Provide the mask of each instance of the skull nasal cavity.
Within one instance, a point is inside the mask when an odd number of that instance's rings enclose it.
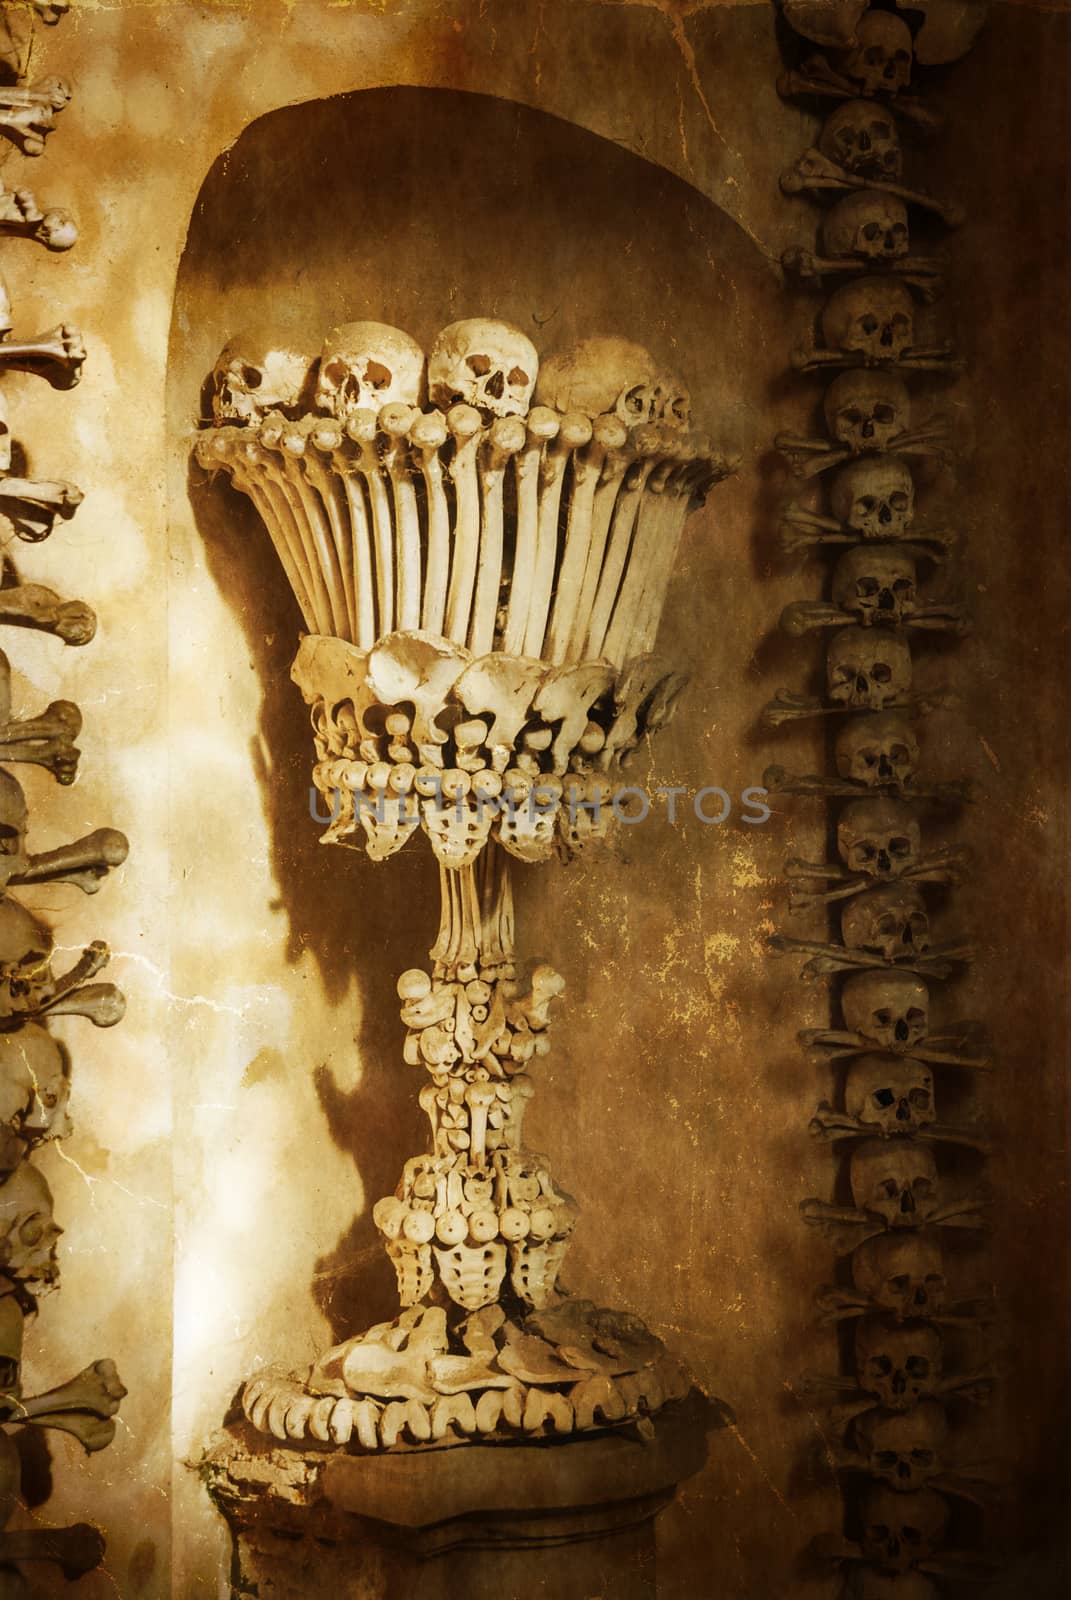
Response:
[[[485,386],[485,393],[494,399],[501,399],[505,388],[505,373],[500,369],[494,373]]]
[[[908,1027],[905,1019],[899,1019],[895,1026],[895,1036],[898,1041],[906,1041],[908,1037]]]

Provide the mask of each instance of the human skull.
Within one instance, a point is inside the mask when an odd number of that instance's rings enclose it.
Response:
[[[424,353],[418,344],[402,330],[376,322],[360,321],[340,325],[329,332],[322,345],[315,396],[316,407],[346,424],[359,409],[377,413],[389,404],[420,405],[424,374]]]
[[[825,255],[833,259],[856,258],[874,265],[900,259],[908,254],[910,247],[908,208],[901,199],[878,190],[860,190],[844,196],[825,217],[822,226],[822,245]]]
[[[466,403],[489,417],[523,416],[528,411],[539,367],[538,353],[530,340],[519,330],[509,324],[476,317],[453,323],[437,334],[428,361],[428,384],[431,401],[445,411],[457,403]]]
[[[944,1541],[949,1521],[948,1505],[942,1496],[930,1489],[920,1489],[908,1497],[900,1495],[883,1484],[874,1484],[866,1491],[862,1507],[863,1529],[861,1544],[864,1556],[887,1571],[904,1572],[936,1553]]]
[[[914,614],[917,589],[917,570],[913,555],[901,545],[882,545],[874,547],[856,547],[840,557],[833,574],[832,595],[834,603],[844,610],[853,613],[862,626],[875,624],[898,625],[905,623]]]
[[[840,64],[845,74],[867,95],[887,94],[893,96],[910,85],[913,54],[912,33],[903,19],[885,12],[870,11],[861,20],[857,28],[854,45],[840,55]]]
[[[910,292],[903,283],[891,278],[865,277],[844,285],[834,292],[822,310],[820,322],[826,349],[861,356],[866,364],[895,363],[915,343],[914,304]]]
[[[856,1421],[854,1433],[858,1450],[866,1457],[867,1470],[872,1477],[885,1483],[897,1493],[911,1493],[924,1488],[943,1470],[942,1455],[947,1446],[948,1424],[943,1407],[933,1400],[923,1400],[911,1411],[899,1410],[888,1412],[879,1409],[866,1413]]]
[[[932,1233],[895,1230],[880,1234],[861,1243],[850,1257],[854,1287],[882,1310],[890,1313],[901,1323],[909,1319],[940,1314],[944,1304],[946,1284],[940,1243]]]
[[[855,1363],[859,1387],[877,1400],[886,1411],[906,1412],[932,1393],[942,1374],[943,1354],[941,1335],[933,1325],[923,1322],[910,1322],[897,1325],[884,1318],[871,1317],[860,1320],[855,1333]]]
[[[911,1571],[899,1574],[887,1573],[868,1566],[857,1566],[850,1575],[843,1593],[843,1600],[942,1600],[941,1590],[930,1578],[920,1573]]]
[[[0,1188],[0,1273],[35,1294],[54,1284],[59,1276],[55,1254],[56,1244],[62,1232],[53,1219],[53,1200],[45,1179],[28,1161],[24,1161]]]
[[[32,1145],[69,1136],[72,1126],[67,1110],[70,1087],[63,1050],[45,1029],[34,1023],[25,1023],[19,1028],[0,1034],[0,1125],[12,1129],[24,1143]]]
[[[846,947],[873,953],[890,962],[906,956],[918,957],[928,950],[931,942],[929,920],[920,891],[912,885],[894,882],[868,891],[855,897],[845,905],[841,915],[841,932]]]
[[[853,1150],[850,1163],[850,1178],[853,1201],[858,1209],[882,1218],[889,1229],[916,1228],[926,1223],[935,1208],[938,1183],[936,1160],[931,1149],[912,1140],[869,1139],[859,1144]]]
[[[831,702],[848,708],[880,711],[895,701],[902,700],[910,692],[912,680],[912,662],[910,648],[906,640],[897,633],[858,626],[839,629],[832,637],[827,648],[827,693]]]
[[[50,964],[53,947],[52,935],[25,908],[9,897],[0,901],[0,1017],[35,1012],[54,987]]]
[[[926,1037],[929,1030],[929,991],[920,978],[904,972],[867,971],[853,974],[846,979],[841,994],[841,1003],[847,1029],[882,1048],[901,1055],[909,1054],[913,1046]]]
[[[897,7],[923,13],[923,25],[914,42],[915,59],[923,65],[941,65],[957,60],[969,51],[986,20],[989,8],[985,0],[912,0],[897,0]]]
[[[28,823],[27,805],[21,786],[6,771],[0,770],[0,894],[5,889],[11,878],[25,871],[29,860],[26,850],[25,840]]]
[[[823,411],[830,436],[856,454],[888,450],[898,434],[908,429],[910,415],[910,400],[906,385],[891,372],[850,370],[839,375],[827,389],[823,402]]]
[[[819,151],[851,175],[868,179],[898,181],[902,171],[902,154],[893,116],[864,100],[851,100],[836,108],[824,122],[819,138]]]
[[[562,413],[573,411],[592,416],[612,413],[631,430],[660,420],[673,402],[690,408],[690,400],[678,381],[665,375],[651,353],[639,345],[614,337],[595,337],[584,340],[545,361],[540,371],[536,400]]]
[[[913,1058],[868,1053],[853,1059],[848,1070],[845,1088],[845,1111],[863,1126],[886,1136],[917,1134],[936,1121],[933,1072],[929,1066]]]
[[[889,784],[905,785],[917,774],[920,755],[919,743],[909,721],[901,713],[888,712],[851,720],[837,735],[834,748],[836,766],[839,777],[873,787]]]
[[[897,539],[906,534],[913,519],[915,495],[914,481],[907,463],[896,457],[867,457],[847,464],[834,478],[831,491],[831,508],[839,521],[865,539]]]
[[[296,341],[281,334],[247,330],[229,340],[216,360],[212,377],[212,409],[216,425],[260,423],[272,410],[293,417],[302,411],[307,400],[313,359]]]
[[[850,802],[841,812],[837,824],[838,852],[843,863],[854,873],[881,880],[895,880],[919,861],[921,852],[921,829],[912,807],[904,801],[884,797],[876,799]]]

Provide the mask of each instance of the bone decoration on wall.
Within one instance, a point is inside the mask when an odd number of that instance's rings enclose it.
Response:
[[[771,730],[804,718],[827,730],[831,774],[795,775],[773,764],[765,776],[771,791],[829,803],[830,860],[788,859],[789,908],[804,924],[775,932],[768,943],[812,984],[829,984],[831,1025],[800,1030],[798,1041],[824,1081],[818,1106],[801,1106],[812,1136],[834,1156],[827,1189],[801,1203],[802,1219],[833,1253],[832,1278],[816,1294],[819,1321],[839,1338],[823,1368],[789,1385],[812,1407],[823,1456],[810,1464],[812,1482],[836,1483],[840,1509],[809,1554],[838,1581],[843,1600],[979,1594],[992,1578],[991,1552],[979,1549],[980,1511],[991,1510],[1000,1477],[981,1445],[978,1415],[992,1394],[993,1294],[983,1286],[990,1205],[982,1168],[990,1140],[978,1103],[993,1057],[983,1025],[962,1018],[948,988],[976,954],[949,901],[972,868],[966,848],[933,832],[956,824],[974,788],[965,777],[928,773],[926,723],[956,716],[951,644],[970,627],[956,584],[957,530],[940,509],[954,484],[958,456],[939,393],[961,370],[945,288],[945,231],[966,220],[956,200],[929,192],[924,152],[944,121],[926,97],[928,68],[958,59],[971,45],[987,9],[975,0],[867,5],[866,0],[783,0],[785,64],[778,91],[821,119],[808,149],[781,177],[783,193],[811,202],[800,214],[801,243],[782,252],[787,285],[799,309],[801,336],[787,363],[799,374],[830,377],[818,402],[800,385],[801,426],[776,436],[789,491],[781,512],[781,547],[798,570],[825,571],[822,597],[804,596],[784,608],[780,628],[819,652],[820,696],[780,688],[761,716]]]
[[[265,1368],[246,1383],[242,1407],[253,1426],[284,1441],[324,1441],[372,1452],[481,1437],[536,1439],[638,1425],[691,1390],[688,1374],[638,1318],[562,1293],[559,1280],[577,1217],[577,1206],[523,1139],[523,1120],[563,979],[545,963],[522,972],[515,956],[511,864],[571,855],[606,838],[615,777],[643,741],[670,718],[687,677],[654,647],[685,519],[733,464],[692,429],[689,397],[680,381],[642,346],[613,336],[591,338],[542,361],[525,333],[503,322],[471,317],[442,329],[427,355],[403,330],[364,320],[329,330],[318,353],[276,329],[229,337],[211,377],[214,424],[198,437],[196,459],[250,498],[265,524],[306,624],[292,673],[311,712],[316,759],[312,778],[331,815],[323,837],[384,860],[422,830],[439,862],[441,909],[429,967],[407,970],[398,981],[405,1060],[421,1074],[430,1141],[372,1213],[397,1275],[401,1315],[341,1343],[301,1373]]]
[[[124,1389],[112,1360],[96,1359],[75,1376],[39,1394],[27,1394],[23,1378],[24,1341],[37,1334],[36,1304],[59,1284],[58,1241],[64,1231],[78,1245],[78,1219],[66,1231],[57,1224],[47,1177],[51,1144],[71,1137],[77,1102],[68,1050],[51,1031],[52,1018],[77,1015],[104,1029],[123,1016],[124,998],[114,984],[96,980],[109,959],[108,946],[97,939],[58,958],[53,932],[34,906],[38,885],[67,884],[93,895],[107,874],[126,860],[127,840],[106,826],[48,850],[34,850],[34,829],[46,822],[8,765],[43,767],[58,786],[71,785],[78,774],[79,707],[62,698],[42,707],[17,676],[17,628],[53,635],[55,651],[88,645],[96,632],[95,612],[84,601],[65,597],[32,580],[32,551],[26,565],[10,553],[44,540],[75,514],[82,491],[62,479],[30,477],[0,386],[0,517],[6,550],[0,584],[0,822],[0,1520],[0,1598],[14,1600],[29,1594],[28,1576],[50,1570],[69,1582],[98,1567],[104,1555],[104,1537],[89,1524],[50,1528],[46,1510],[27,1513],[14,1430],[29,1427],[66,1432],[92,1454],[111,1444]],[[41,50],[40,28],[59,21],[66,5],[4,6],[0,122],[5,164],[0,197],[0,234],[64,252],[78,236],[67,212],[41,208],[22,182],[21,158],[40,156],[72,94],[64,80],[51,76],[25,82],[29,59]],[[65,321],[37,337],[16,334],[18,304],[0,279],[0,385],[9,371],[29,372],[61,392],[78,383],[86,354],[80,332]],[[17,289],[27,250],[10,245],[3,263]],[[62,401],[56,401],[56,422],[62,425]],[[35,1369],[49,1363],[35,1350]]]

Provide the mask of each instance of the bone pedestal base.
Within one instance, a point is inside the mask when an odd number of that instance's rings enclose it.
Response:
[[[233,1595],[257,1594],[265,1600],[446,1600],[463,1593],[467,1600],[597,1600],[655,1600],[655,1517],[673,1499],[678,1485],[701,1469],[707,1456],[707,1430],[722,1425],[724,1417],[695,1390],[687,1400],[667,1407],[654,1419],[651,1439],[619,1432],[535,1444],[483,1444],[360,1455],[326,1447],[317,1451],[282,1448],[240,1424],[205,1462],[206,1479],[235,1539]]]

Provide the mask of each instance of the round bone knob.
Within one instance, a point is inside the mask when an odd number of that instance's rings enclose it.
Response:
[[[468,1229],[473,1240],[477,1243],[488,1243],[497,1236],[499,1229],[499,1219],[495,1212],[489,1209],[473,1211],[468,1220]]]
[[[423,998],[430,993],[432,985],[431,979],[428,973],[422,969],[409,969],[402,973],[397,982],[397,992],[400,999],[407,1001],[411,1001]]]
[[[438,1219],[435,1231],[440,1241],[445,1245],[451,1247],[461,1244],[466,1238],[468,1231],[468,1222],[461,1212],[455,1210],[446,1213]]]
[[[509,1207],[503,1211],[499,1219],[499,1227],[503,1238],[510,1242],[518,1242],[528,1235],[530,1227],[530,1219],[527,1213],[515,1207]]]
[[[435,1234],[435,1220],[430,1212],[422,1211],[410,1211],[403,1221],[402,1232],[407,1239],[416,1244],[427,1244]]]

